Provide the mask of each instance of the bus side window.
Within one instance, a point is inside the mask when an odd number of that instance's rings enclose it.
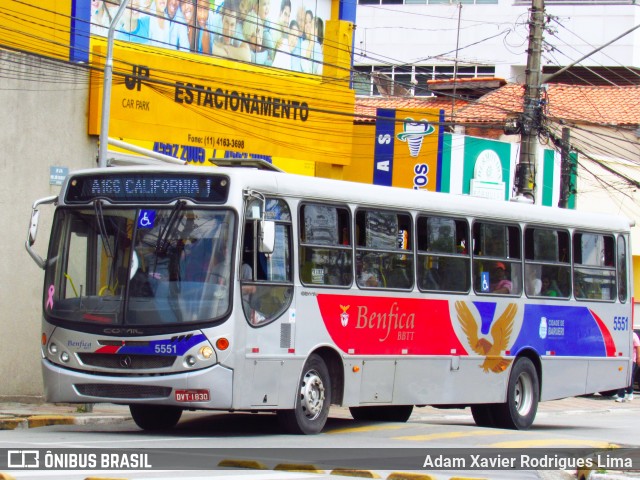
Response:
[[[569,253],[570,245],[568,231],[529,226],[525,230],[525,294],[530,297],[548,297],[569,298],[571,292],[570,283],[570,274],[571,270]]]
[[[624,236],[619,236],[617,240],[617,249],[618,281],[618,298],[621,303],[627,302],[627,278],[626,257],[627,259],[626,250],[626,244]]]
[[[574,291],[576,298],[612,301],[618,297],[616,286],[616,270],[612,259],[616,258],[614,250],[614,239],[612,235],[576,232],[573,237],[574,261]]]
[[[389,211],[366,209],[356,211],[356,231],[358,235],[356,251],[356,275],[357,283],[360,288],[382,288],[408,290],[414,287],[414,260],[412,240],[412,218],[408,214]]]
[[[305,203],[300,206],[299,259],[300,280],[303,284],[308,285],[332,287],[347,287],[351,285],[353,278],[352,266],[353,258],[350,227],[351,223],[350,211],[345,207],[323,204]]]
[[[477,293],[486,294],[512,295],[517,296],[521,295],[523,282],[522,271],[521,238],[520,228],[516,225],[511,225],[476,221],[473,225],[473,244],[474,249],[473,272],[474,289]]]
[[[468,292],[470,284],[469,280],[470,274],[469,269],[470,265],[467,247],[469,240],[469,233],[468,224],[466,220],[432,216],[422,216],[418,216],[417,227],[418,257],[418,285],[421,290],[430,291]]]

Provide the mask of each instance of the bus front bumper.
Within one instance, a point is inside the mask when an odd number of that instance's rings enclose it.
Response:
[[[97,375],[63,368],[43,358],[42,367],[46,401],[54,403],[90,403],[157,404],[178,406],[184,408],[207,409],[232,409],[233,371],[220,365],[200,370],[176,374],[149,376],[121,376]]]

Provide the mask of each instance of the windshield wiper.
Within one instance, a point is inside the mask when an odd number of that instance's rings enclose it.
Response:
[[[104,216],[102,208],[102,203],[100,199],[96,199],[94,203],[94,209],[96,216],[96,220],[98,231],[100,235],[102,242],[108,258],[113,258],[113,251],[109,242],[106,226],[104,222]]]
[[[179,200],[170,213],[168,220],[164,228],[160,230],[156,245],[156,254],[160,253],[165,254],[167,251],[170,244],[168,240],[172,235],[178,223],[180,217],[180,213],[186,204],[186,201]]]

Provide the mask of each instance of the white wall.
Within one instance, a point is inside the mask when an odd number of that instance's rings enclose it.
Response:
[[[0,197],[1,225],[3,237],[0,259],[0,329],[0,370],[2,374],[0,385],[0,400],[22,400],[41,396],[43,392],[40,369],[41,305],[43,282],[43,273],[30,258],[24,247],[33,200],[59,193],[59,187],[49,184],[51,166],[66,166],[71,170],[95,166],[96,142],[87,135],[88,77],[84,69],[58,65],[37,58],[0,50],[0,102],[3,121],[0,130]],[[45,256],[52,210],[43,209],[41,226],[36,247]]]
[[[523,68],[511,68],[526,65],[529,10],[530,5],[514,5],[512,1],[500,0],[496,5],[462,5],[460,27],[458,31],[458,8],[455,1],[450,5],[358,5],[357,12],[354,50],[356,54],[355,64],[454,64],[458,32],[459,36],[458,61],[496,65],[496,75],[510,81],[524,83]],[[546,13],[558,18],[560,25],[552,21],[548,25],[554,28],[555,34],[545,33],[545,42],[553,45],[554,51],[543,53],[543,65],[566,65],[597,48],[639,23],[640,7],[633,5],[546,5]],[[640,64],[640,33],[636,31],[580,64],[585,65],[616,65],[631,66]],[[501,33],[493,39],[483,40]]]

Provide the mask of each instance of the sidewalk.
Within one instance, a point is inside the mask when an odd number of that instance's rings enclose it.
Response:
[[[119,423],[131,419],[128,407],[114,404],[77,405],[41,403],[0,403],[0,430],[9,430],[31,428],[53,425],[74,425]]]

